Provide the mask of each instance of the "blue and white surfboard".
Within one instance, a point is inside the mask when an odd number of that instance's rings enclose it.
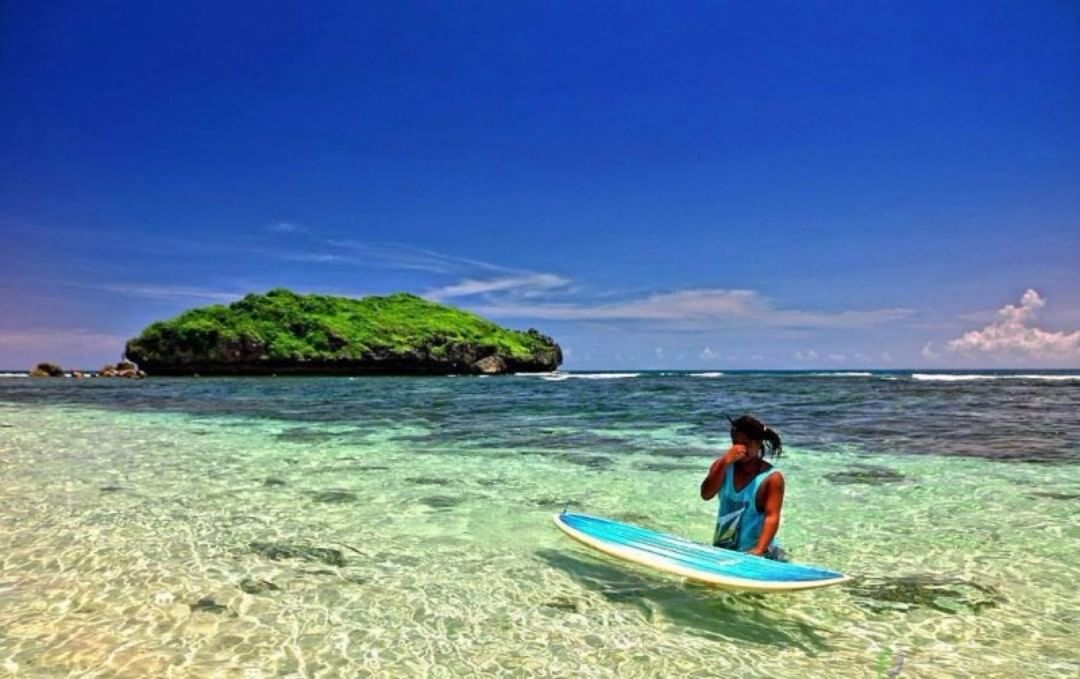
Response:
[[[735,551],[700,544],[685,539],[636,526],[589,515],[564,512],[553,516],[556,525],[571,537],[606,554],[698,582],[725,588],[762,592],[786,592],[818,588],[839,584],[851,579],[843,574],[812,566],[780,562]]]

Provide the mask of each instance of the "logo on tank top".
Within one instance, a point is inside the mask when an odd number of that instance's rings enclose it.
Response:
[[[736,549],[741,518],[747,507],[745,502],[742,507],[738,509],[727,513],[718,517],[713,542],[714,546],[731,549]]]

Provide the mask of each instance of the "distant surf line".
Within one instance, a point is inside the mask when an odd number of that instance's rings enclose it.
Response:
[[[940,381],[945,382],[1010,379],[1015,380],[1034,380],[1059,381],[1080,380],[1080,374],[1053,375],[1041,374],[965,374],[923,373],[913,373],[910,378],[916,381]]]

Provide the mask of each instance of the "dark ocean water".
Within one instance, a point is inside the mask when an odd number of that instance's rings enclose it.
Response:
[[[361,431],[390,423],[423,425],[430,443],[528,450],[575,451],[614,447],[628,454],[645,450],[654,455],[686,456],[712,453],[634,436],[634,431],[651,432],[664,427],[694,439],[722,443],[726,438],[726,414],[753,413],[781,432],[786,445],[825,451],[837,447],[872,454],[963,456],[1042,463],[1075,462],[1080,454],[1080,374],[1074,371],[890,372],[735,372],[715,373],[658,371],[633,373],[561,373],[549,375],[444,378],[221,378],[124,380],[0,380],[0,400],[16,403],[65,404],[140,412],[155,411],[296,421],[295,437],[304,438],[303,423],[341,423]],[[308,437],[333,436],[312,430]]]

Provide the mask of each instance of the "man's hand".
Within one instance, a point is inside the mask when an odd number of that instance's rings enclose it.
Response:
[[[757,547],[755,547],[745,552],[745,553],[756,556],[764,556],[767,550]]]
[[[748,456],[749,454],[748,448],[742,444],[733,444],[725,455],[724,457],[725,463],[729,464],[734,463]]]

